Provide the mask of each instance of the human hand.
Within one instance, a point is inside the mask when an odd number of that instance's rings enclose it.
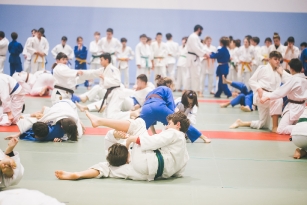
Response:
[[[260,103],[264,104],[265,102],[269,100],[269,98],[267,97],[262,97],[260,101]]]
[[[141,67],[141,65],[137,65],[138,69],[142,68]]]
[[[52,141],[55,142],[62,142],[62,139],[58,138],[56,138]]]
[[[262,98],[263,94],[263,89],[261,88],[260,87],[257,91],[259,97]]]

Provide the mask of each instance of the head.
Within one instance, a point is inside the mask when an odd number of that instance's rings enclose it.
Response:
[[[56,62],[59,63],[63,64],[67,64],[68,59],[67,55],[61,52],[57,54],[56,58]]]
[[[110,53],[104,53],[100,55],[100,58],[102,67],[106,68],[111,62],[111,57]]]
[[[203,41],[203,43],[207,45],[208,46],[210,46],[212,41],[212,38],[210,36],[206,36]]]
[[[231,40],[229,44],[229,48],[232,49],[234,49],[236,47],[235,40]]]
[[[288,46],[288,42],[286,42],[288,41],[284,42],[284,46]]]
[[[156,41],[159,43],[163,42],[162,41],[162,37],[163,39],[162,33],[158,32],[156,35]]]
[[[265,46],[268,47],[272,44],[272,39],[269,37],[268,36],[265,40]]]
[[[80,46],[84,45],[83,44],[83,37],[79,36],[78,35],[76,42],[77,40],[77,45]]]
[[[204,28],[200,25],[196,25],[194,28],[194,32],[199,36],[201,36],[203,29]]]
[[[12,40],[17,40],[18,36],[19,35],[15,32],[12,32],[11,35]]]
[[[190,125],[190,121],[189,120],[185,114],[181,112],[177,112],[173,114],[167,116],[168,126],[167,124],[167,129],[172,128],[180,131],[184,133],[186,133]]]
[[[229,36],[229,41],[235,40],[233,38],[233,36]]]
[[[108,28],[106,31],[106,35],[107,39],[111,39],[113,36],[113,29],[112,28]]]
[[[157,87],[162,86],[166,86],[170,88],[171,90],[173,86],[173,82],[171,78],[165,77],[160,76],[162,75],[157,75],[155,79],[157,86]]]
[[[111,166],[115,166],[116,167],[121,166],[127,163],[129,163],[129,153],[127,147],[119,143],[116,143],[114,144],[108,148],[108,154],[106,158],[108,162]]]
[[[181,101],[185,108],[194,108],[192,107],[196,106],[198,107],[198,103],[197,96],[196,92],[191,90],[188,90],[184,92],[182,96]]]
[[[246,48],[250,46],[250,42],[248,38],[246,37],[245,36],[243,43],[244,43],[244,47],[246,47]]]
[[[257,46],[258,45],[260,41],[259,37],[252,37],[251,42],[251,43],[253,46]]]
[[[294,37],[290,36],[287,40],[288,43],[288,47],[293,48],[295,41]]]
[[[70,118],[65,118],[61,120],[61,127],[63,128],[64,132],[67,136],[69,140],[74,141],[78,141],[78,130],[76,122]]]
[[[188,37],[183,37],[182,40],[182,44],[184,47],[187,41]]]
[[[146,44],[147,40],[147,36],[145,34],[141,34],[143,35],[140,35],[140,42],[143,42],[141,43]]]
[[[61,42],[63,46],[65,46],[67,41],[68,40],[66,36],[64,36],[61,38]]]
[[[147,86],[148,79],[146,75],[144,74],[139,74],[141,75],[137,76],[137,83],[136,81],[137,88],[138,90],[143,89]]]
[[[172,40],[172,34],[171,33],[167,33],[166,36],[167,41],[168,40]]]
[[[282,58],[282,56],[280,52],[276,51],[272,51],[269,55],[269,62],[273,69],[277,69],[280,65],[280,61]]]
[[[127,39],[125,38],[121,38],[121,40],[120,40],[123,46],[126,47],[127,41]]]
[[[38,31],[36,32],[36,36],[39,38],[42,38],[40,37],[44,36],[44,32],[45,32],[44,28],[42,28],[38,29]]]
[[[291,59],[289,63],[290,69],[290,73],[293,75],[299,73],[303,72],[302,71],[303,66],[301,61],[297,58],[292,58],[294,59]]]
[[[236,47],[241,47],[241,40],[239,39],[235,40],[234,40]]]
[[[280,38],[279,34],[275,32],[273,36],[274,45],[277,46],[281,45],[280,44]]]
[[[152,42],[152,38],[151,37],[147,37],[147,39],[146,43],[150,46]]]
[[[224,47],[228,47],[229,43],[229,38],[225,36],[224,36],[220,38],[220,46]]]
[[[37,122],[33,124],[32,129],[34,133],[35,136],[34,137],[38,139],[42,139],[46,137],[49,133],[49,129],[48,124],[41,122]]]
[[[243,38],[247,38],[250,43],[251,43],[252,36],[251,35],[247,35]]]
[[[303,50],[306,48],[307,48],[307,42],[302,42],[300,45],[300,49]]]
[[[97,41],[100,39],[100,32],[96,31],[94,34],[94,38],[96,42]]]
[[[37,32],[37,30],[36,29],[32,29],[31,32],[33,38],[36,34]]]
[[[0,40],[4,38],[5,38],[5,33],[2,31],[0,31]]]

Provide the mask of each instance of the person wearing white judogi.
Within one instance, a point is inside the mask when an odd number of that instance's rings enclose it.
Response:
[[[197,24],[194,28],[194,33],[193,33],[189,36],[186,44],[188,52],[187,59],[187,65],[186,63],[188,73],[186,81],[187,81],[187,89],[192,90],[196,91],[194,92],[199,92],[200,88],[200,68],[201,70],[200,59],[201,57],[205,57],[206,52],[202,49],[203,47],[200,40],[199,36],[201,36],[203,28],[202,26],[198,25]]]
[[[176,177],[182,177],[184,171],[188,161],[189,157],[186,146],[185,134],[190,123],[183,113],[179,112],[168,116],[168,124],[167,129],[158,134],[150,136],[147,131],[145,123],[143,119],[139,118],[135,120],[113,120],[98,118],[88,113],[87,114],[91,121],[93,126],[106,126],[115,129],[108,132],[105,139],[105,152],[108,152],[107,159],[108,162],[101,162],[84,171],[75,173],[56,170],[55,174],[58,179],[65,180],[73,180],[85,178],[108,178],[106,177],[151,181],[157,179]],[[130,155],[128,150],[131,150]]]
[[[238,40],[231,40],[228,48],[230,56],[229,69],[229,74],[226,78],[234,82],[237,82],[237,77],[238,77],[237,73],[238,69],[237,67],[238,59],[237,53],[241,45],[241,41],[237,39]],[[229,89],[233,91],[238,91],[235,89],[231,86],[229,86]]]
[[[55,60],[57,55],[57,54],[61,52],[67,55],[68,59],[68,60],[72,60],[74,57],[74,52],[72,48],[68,45],[67,44],[67,40],[68,40],[66,36],[63,36],[61,39],[62,42],[54,47],[51,52]]]
[[[296,149],[293,157],[296,159],[300,159],[301,158],[306,157],[307,153],[307,108],[306,106],[303,113],[300,117],[297,123],[293,128],[291,133],[292,141],[298,148]]]
[[[17,138],[10,140],[7,148],[4,153],[0,148],[0,191],[2,188],[6,188],[10,186],[16,185],[19,183],[23,176],[24,172],[24,168],[20,161],[20,156],[18,152],[14,151],[14,149],[18,142]],[[2,204],[1,201],[0,199],[0,204]]]
[[[291,134],[292,130],[300,117],[303,113],[306,106],[305,103],[307,99],[307,81],[304,73],[301,73],[302,68],[302,64],[298,58],[294,58],[289,63],[290,71],[291,75],[284,71],[280,73],[282,76],[283,85],[273,92],[268,94],[266,97],[262,97],[261,102],[262,104],[268,100],[276,100],[287,96],[287,100],[288,102],[286,106],[283,111],[283,115],[281,121],[280,119],[279,125],[277,131],[278,134]]]
[[[298,47],[294,46],[295,41],[294,38],[295,37],[290,37],[287,39],[288,45],[285,49],[285,55],[283,57],[283,64],[282,64],[284,69],[290,70],[289,63],[292,60],[290,59],[298,58],[300,54]]]
[[[120,69],[121,76],[124,75],[124,79],[122,79],[122,83],[124,83],[125,87],[128,88],[129,88],[130,81],[129,80],[129,61],[133,59],[134,55],[134,53],[131,47],[127,46],[127,39],[125,38],[121,38],[121,46],[118,50],[117,53],[118,64],[118,68]]]
[[[168,51],[167,58],[166,56],[167,65],[166,72],[166,76],[169,77],[175,82],[175,70],[176,58],[179,48],[179,47],[178,43],[174,42],[172,39],[172,34],[168,33],[167,32],[166,37],[167,41],[166,44]]]
[[[187,49],[186,44],[188,37],[183,37],[182,40],[182,44],[179,48],[177,55],[178,59],[177,64],[177,71],[176,82],[175,87],[176,85],[176,90],[180,92],[183,90],[187,90],[186,80],[187,74],[186,60],[187,56]]]
[[[200,86],[198,95],[203,98],[203,94],[205,85],[205,80],[207,76],[208,82],[208,90],[210,94],[215,94],[213,91],[215,68],[215,59],[205,58],[207,57],[203,58],[200,59],[202,59],[201,63],[200,80]],[[207,53],[209,54],[217,51],[217,48],[215,46],[211,45],[212,39],[212,38],[208,36],[204,38],[203,45],[203,50]]]
[[[262,97],[266,97],[270,95],[270,93],[274,91],[280,87],[281,83],[281,77],[277,70],[278,69],[282,69],[280,66],[280,60],[282,57],[280,53],[276,51],[272,51],[269,56],[269,62],[266,66],[262,66],[258,67],[254,74],[249,81],[250,86],[254,94],[253,98],[254,104],[258,106],[259,116],[259,120],[255,121],[248,122],[244,122],[239,119],[233,124],[229,127],[231,128],[246,127],[250,127],[256,129],[270,129],[270,116],[272,117],[273,127],[271,132],[277,132],[278,124],[278,119],[282,112],[282,107],[283,103],[282,99],[272,100],[262,103],[260,102]]]
[[[268,36],[265,40],[265,45],[261,47],[260,54],[260,65],[266,65],[268,63],[269,59],[269,47],[270,47],[272,43],[272,39],[269,37]]]
[[[140,37],[140,41],[137,45],[135,50],[136,64],[137,65],[136,76],[138,76],[141,74],[145,74],[149,80],[149,72],[152,67],[152,52],[151,45],[150,47],[147,43],[147,36],[144,34],[143,33]]]
[[[119,49],[121,45],[118,39],[114,38],[113,35],[113,30],[112,28],[108,28],[106,32],[106,34],[107,36],[102,38],[99,42],[99,45],[101,49],[102,53],[108,53],[111,55],[112,59],[111,63],[115,66],[116,66],[116,53],[118,49]]]
[[[248,88],[250,88],[249,83],[249,79],[251,78],[252,74],[253,59],[255,59],[255,52],[253,46],[250,46],[250,44],[248,38],[245,38],[244,41],[244,45],[240,47],[237,53],[238,59],[238,80],[239,82],[243,82]]]
[[[254,59],[252,61],[252,75],[258,67],[260,64],[261,66],[261,47],[259,45],[260,40],[259,37],[252,37],[250,43],[251,41],[251,44],[254,48]]]
[[[2,103],[3,113],[7,115],[7,118],[0,120],[0,126],[9,126],[17,123],[21,115],[23,109],[25,97],[24,95],[28,93],[28,90],[23,87],[12,77],[8,75],[0,73],[0,100]]]
[[[8,49],[9,42],[7,38],[5,37],[5,33],[2,31],[0,31],[0,73],[3,73],[4,67],[4,62],[5,62]]]
[[[39,29],[36,34],[36,36],[31,38],[29,42],[26,46],[27,50],[27,52],[31,54],[31,73],[35,73],[37,71],[41,70],[45,70],[46,56],[48,55],[49,49],[49,44],[46,38],[44,37],[43,36],[43,30],[41,29]]]
[[[284,57],[286,49],[285,46],[280,43],[280,37],[278,33],[274,33],[273,38],[274,44],[270,45],[269,49],[269,53],[271,53],[273,51],[279,51],[277,52],[281,53],[282,57]],[[281,60],[282,62],[282,59]]]
[[[36,35],[37,30],[36,29],[32,29],[31,34],[32,32],[32,36],[27,39],[22,53],[24,57],[24,71],[28,73],[32,72],[31,71],[31,55],[27,50],[27,44],[29,44],[30,43],[33,36],[34,38]]]
[[[151,46],[153,53],[153,63],[152,68],[154,71],[154,76],[160,75],[164,77],[166,77],[166,67],[167,63],[166,58],[168,53],[168,49],[165,43],[162,42],[162,33],[158,32],[156,36],[156,41],[151,44]]]
[[[102,49],[99,45],[100,34],[99,32],[95,32],[94,34],[94,38],[95,40],[90,43],[89,50],[91,54],[91,60],[90,69],[92,69],[96,70],[100,68],[101,68],[100,60],[100,56],[102,53]]]

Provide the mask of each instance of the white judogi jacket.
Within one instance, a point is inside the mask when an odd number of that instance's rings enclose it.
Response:
[[[201,59],[204,59],[201,61],[202,65],[202,69],[205,69],[205,73],[210,75],[214,74],[215,69],[214,68],[214,64],[216,59],[206,59],[201,57]],[[203,44],[203,49],[206,53],[217,52],[217,48],[214,46],[210,45],[210,47],[209,47],[205,44]]]
[[[68,45],[66,44],[63,48],[63,45],[61,44],[56,45],[54,48],[53,48],[51,52],[54,58],[56,58],[57,54],[61,52],[67,55],[69,60],[72,60],[74,57],[74,52],[72,48]]]
[[[163,67],[167,65],[167,61],[166,58],[168,53],[168,49],[165,43],[161,42],[159,46],[158,42],[153,42],[151,45],[152,50],[153,52],[154,66]],[[161,58],[163,59],[156,59],[158,58],[162,57]]]
[[[0,40],[0,56],[6,57],[6,56],[8,49],[9,42],[7,38],[5,36],[4,38]]]
[[[167,50],[168,48],[167,59],[166,57],[167,64],[175,64],[176,62],[176,57],[179,50],[179,44],[171,40],[170,40],[166,42]]]
[[[261,48],[258,44],[257,46],[254,46],[254,58],[252,62],[253,62],[253,65],[254,69],[257,69],[258,66],[261,65]]]
[[[100,56],[102,53],[102,49],[100,45],[99,45],[99,41],[97,42],[95,41],[93,41],[90,43],[89,50],[92,56]],[[100,58],[96,57],[96,58],[91,57],[91,63],[96,64],[100,64]]]
[[[272,44],[269,48],[269,53],[271,53],[273,51],[277,51],[281,53],[282,57],[286,56],[285,55],[286,47],[281,44],[280,45],[276,50],[276,48],[274,44]]]
[[[237,52],[238,60],[239,64],[238,66],[238,70],[240,73],[247,72],[251,72],[252,70],[252,65],[245,65],[242,63],[239,62],[253,63],[253,62],[255,58],[255,54],[254,47],[250,46],[247,49],[244,45],[242,46],[241,46]]]
[[[103,37],[99,42],[100,47],[102,52],[105,53],[110,53],[112,58],[112,63],[115,63],[116,61],[116,51],[120,48],[121,44],[119,40],[113,37],[112,38],[109,42],[106,37]]]
[[[187,48],[186,46],[184,47],[181,45],[179,48],[177,55],[178,59],[177,63],[177,67],[186,67],[187,55]]]
[[[264,58],[269,58],[270,50],[269,52],[269,47],[265,46],[262,46],[260,52],[259,61],[260,59],[260,65],[266,65],[268,62],[263,61]]]
[[[24,46],[22,54],[26,56],[26,60],[31,60],[31,55],[27,50],[27,45],[32,41],[30,40],[34,37],[29,37],[26,41],[26,42]]]
[[[285,55],[282,57],[284,58],[283,61],[284,61],[282,65],[283,68],[286,69],[290,69],[290,66],[288,64],[289,61],[294,58],[298,58],[300,54],[298,47],[294,46],[293,47],[293,51],[289,49],[290,50],[286,50],[289,48],[287,47],[285,47]]]
[[[38,52],[43,52],[47,57],[49,50],[49,44],[46,38],[42,36],[40,41],[37,37],[31,37],[28,44],[26,45],[27,51],[27,52],[31,54],[31,59],[34,60],[36,59],[36,62],[46,62],[45,57],[40,57],[33,53]]]
[[[291,135],[292,136],[296,136],[294,135],[298,136],[300,135],[303,136],[307,136],[307,122],[300,122],[296,124],[292,130]],[[307,118],[307,107],[305,107],[305,108],[302,115],[298,118]]]
[[[122,44],[121,46],[118,50],[117,53],[117,57],[118,59],[123,58],[128,58],[129,60],[133,60],[134,56],[134,53],[132,49],[130,48],[132,47],[126,46],[127,47],[123,50]],[[124,69],[128,68],[129,64],[129,61],[121,61],[119,60],[118,64],[118,68],[120,69]]]
[[[152,61],[151,63],[152,58],[152,54],[153,55],[151,51],[152,51],[150,46],[148,44],[144,44],[141,42],[139,43],[138,43],[135,50],[136,64],[141,66],[141,68],[151,68],[152,66]]]
[[[16,185],[19,183],[23,176],[24,170],[24,168],[20,161],[19,153],[15,151],[14,150],[14,154],[15,156],[9,158],[11,158],[15,161],[16,165],[16,169],[13,169],[14,172],[13,177],[9,178],[4,176],[1,171],[1,168],[0,171],[0,189],[3,188],[11,186]],[[0,149],[0,160],[2,160],[6,157],[5,156],[4,152]],[[0,204],[2,204],[1,202]]]
[[[188,66],[187,64],[188,67],[195,62],[199,61],[199,57],[204,57],[203,56],[207,53],[203,50],[203,46],[198,35],[194,33],[192,33],[189,37],[187,41],[186,45],[188,52],[190,52],[195,53],[198,57],[194,56],[196,55],[188,54],[187,56],[189,57],[187,58]],[[196,61],[194,60],[197,59]]]
[[[240,48],[236,47],[233,49],[228,49],[230,55],[231,61],[235,66],[238,62],[238,53],[237,53],[239,49]],[[229,64],[229,68],[230,70],[234,70],[235,69],[233,65],[230,63]]]
[[[175,107],[175,112],[178,112],[179,111],[184,113],[190,121],[191,125],[196,125],[196,120],[198,108],[197,106],[193,106],[193,108],[185,108],[183,104],[182,105],[181,100],[182,98],[180,97],[175,100],[175,104],[176,108]]]

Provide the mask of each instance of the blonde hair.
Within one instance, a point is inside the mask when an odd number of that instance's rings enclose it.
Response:
[[[206,41],[210,39],[211,40],[213,39],[209,36],[206,36],[203,41],[205,44],[206,42]]]

